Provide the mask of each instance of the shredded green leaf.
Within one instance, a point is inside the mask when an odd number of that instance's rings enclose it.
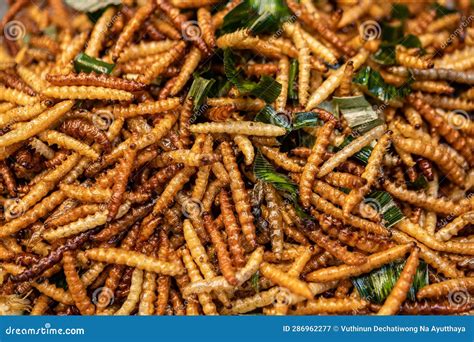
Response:
[[[292,59],[290,63],[289,75],[288,90],[288,98],[292,100],[298,100],[297,83],[296,78],[297,80],[298,68],[298,60],[296,59]]]
[[[241,28],[249,28],[254,34],[263,33],[272,33],[276,32],[284,21],[289,20],[290,12],[288,8],[283,0],[245,0],[228,13],[224,18],[224,22],[221,29],[221,32],[226,33],[233,32]]]
[[[281,92],[282,85],[269,76],[262,76],[258,83],[243,79],[241,69],[236,67],[235,59],[231,50],[227,48],[224,51],[224,72],[229,81],[233,83],[243,95],[252,95],[261,99],[268,103],[274,102]]]
[[[406,5],[402,4],[392,4],[391,17],[395,19],[404,20],[409,18],[410,17],[410,13],[409,9]]]
[[[358,126],[364,125],[377,119],[378,115],[373,109],[372,105],[367,101],[363,95],[358,96],[344,97],[333,97],[333,102],[337,109],[336,111],[340,111],[343,116],[351,128]]]
[[[383,103],[387,103],[391,105],[398,105],[401,99],[410,93],[411,90],[409,86],[410,80],[402,87],[398,88],[392,85],[386,83],[378,71],[374,70],[370,67],[366,66],[359,71],[353,78],[353,82],[357,84],[370,95],[382,101]]]
[[[48,26],[42,30],[43,34],[47,35],[48,36],[53,39],[56,39],[57,37],[57,27],[55,25],[51,25],[49,26]]]
[[[250,280],[251,285],[255,292],[259,293],[260,291],[259,283],[260,277],[259,271],[258,271],[254,274],[253,274]]]
[[[65,0],[66,4],[76,10],[82,12],[95,12],[110,5],[119,5],[121,4],[121,0]]]
[[[202,105],[206,98],[208,93],[215,81],[214,79],[207,79],[198,76],[194,78],[193,82],[190,89],[188,93],[188,97],[192,97],[194,105],[194,109],[196,109]]]
[[[254,166],[253,170],[256,177],[261,180],[270,183],[278,190],[283,192],[287,195],[289,195],[293,198],[296,198],[298,191],[298,186],[285,175],[277,172],[272,164],[266,160],[266,159],[258,149],[254,161]]]
[[[383,223],[386,228],[390,228],[391,227],[405,218],[404,214],[402,212],[398,206],[397,206],[392,197],[388,192],[382,191],[375,191],[365,196],[364,202],[368,204],[374,208],[381,215],[383,219]]]
[[[435,2],[431,5],[434,10],[435,8],[436,14],[436,18],[440,18],[444,16],[450,14],[455,13],[458,11],[455,9],[451,9],[444,6],[443,6],[437,2]]]
[[[360,296],[371,302],[378,304],[382,304],[388,296],[392,290],[401,273],[406,262],[406,260],[401,262],[393,262],[369,273],[352,279],[353,284]],[[408,294],[408,298],[413,301],[416,300],[416,294],[419,289],[429,284],[428,273],[428,268],[427,264],[421,261],[416,272],[413,283]]]
[[[74,60],[74,65],[76,72],[84,72],[88,73],[93,72],[105,74],[110,74],[113,70],[116,64],[111,64],[87,55],[87,54],[81,52],[81,53],[76,56]]]
[[[364,146],[361,150],[356,153],[355,153],[353,157],[357,159],[364,164],[367,164],[368,160],[373,149],[373,148],[369,146]],[[336,151],[343,149],[346,146],[357,137],[350,135],[345,138],[345,139],[340,145],[335,148]]]

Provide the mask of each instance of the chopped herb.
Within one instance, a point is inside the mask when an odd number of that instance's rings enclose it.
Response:
[[[227,79],[237,87],[239,91],[245,95],[252,95],[261,99],[268,103],[274,102],[281,92],[282,85],[269,76],[262,76],[258,83],[244,79],[242,75],[241,69],[236,67],[235,63],[235,59],[230,49],[224,49],[224,69]]]
[[[352,279],[353,284],[359,293],[361,297],[374,303],[379,304],[383,303],[392,290],[400,275],[406,262],[407,261],[401,262],[393,262],[369,273]],[[428,268],[427,264],[421,261],[416,272],[413,283],[408,294],[408,298],[413,301],[416,300],[416,294],[419,289],[429,284],[428,273]]]
[[[386,83],[378,71],[374,70],[370,67],[366,66],[359,71],[353,78],[353,82],[357,84],[370,95],[380,100],[384,103],[387,103],[395,106],[399,104],[400,100],[408,94],[411,90],[408,85],[410,82],[399,88],[392,85]]]
[[[111,64],[95,58],[91,57],[84,53],[79,53],[74,60],[74,67],[77,72],[84,72],[88,73],[93,72],[104,74],[110,74],[114,68],[116,64]]]
[[[298,100],[297,84],[296,77],[297,79],[298,69],[298,60],[296,59],[292,59],[290,65],[289,73],[288,92],[288,98],[292,100]]]
[[[215,81],[214,79],[207,79],[198,76],[194,78],[193,82],[187,96],[193,98],[194,108],[195,110],[202,105],[206,98],[208,93]]]

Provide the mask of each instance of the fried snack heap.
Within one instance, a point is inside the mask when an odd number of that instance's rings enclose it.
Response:
[[[59,0],[39,1],[13,1],[0,23],[0,170],[0,299],[3,315],[231,315],[249,313],[273,315],[352,314],[468,314],[473,312],[474,270],[474,123],[470,114],[474,109],[474,14],[469,1],[459,0],[455,8],[448,9],[434,1],[339,1],[275,0],[274,27],[247,0],[124,0],[122,6],[109,6],[94,14],[77,11]],[[385,274],[385,281],[368,284],[367,279]],[[381,295],[378,301],[366,294],[371,291]]]

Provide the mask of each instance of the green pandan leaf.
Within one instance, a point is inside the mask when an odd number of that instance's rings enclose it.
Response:
[[[352,279],[352,283],[359,293],[363,298],[377,304],[382,304],[391,292],[402,271],[406,261],[400,262],[393,262],[369,273]],[[419,289],[429,284],[428,273],[428,268],[427,264],[421,261],[414,278],[414,280],[408,294],[408,298],[413,301],[416,300],[416,294]]]
[[[94,12],[106,7],[110,5],[119,5],[121,4],[121,0],[65,0],[66,4],[71,7],[78,11],[85,12]],[[63,19],[66,20],[66,18]]]

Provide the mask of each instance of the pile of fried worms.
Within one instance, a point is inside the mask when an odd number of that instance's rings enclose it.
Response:
[[[470,1],[280,0],[151,0],[89,1],[91,8],[76,8],[80,2],[12,0],[1,21],[0,70],[0,313],[4,315],[320,315],[471,314],[474,309],[474,171],[474,124],[469,113],[474,109],[474,19]]]

